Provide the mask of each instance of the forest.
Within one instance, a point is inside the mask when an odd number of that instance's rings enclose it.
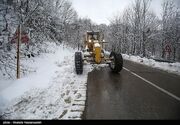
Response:
[[[109,25],[105,24],[97,24],[88,18],[79,17],[71,2],[67,0],[1,0],[0,3],[0,68],[1,72],[4,76],[6,75],[12,78],[11,71],[16,71],[16,45],[11,42],[19,25],[21,24],[23,32],[27,33],[30,39],[28,43],[21,44],[21,55],[28,60],[28,59],[49,51],[46,49],[49,43],[55,43],[57,46],[61,44],[66,45],[73,48],[77,48],[83,45],[83,36],[86,31],[99,31],[103,33],[106,43],[107,41],[106,50],[115,52],[160,60],[165,60],[173,62],[180,62],[180,9],[173,0],[164,0],[161,7],[162,11],[159,17],[150,7],[151,5],[151,0],[134,0],[129,6],[124,9],[123,13],[119,13],[111,17]],[[28,69],[22,66],[22,72],[26,72]]]

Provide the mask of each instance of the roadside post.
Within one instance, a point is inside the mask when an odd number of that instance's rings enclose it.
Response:
[[[18,34],[17,47],[17,71],[16,76],[17,74],[17,79],[20,79],[20,51],[21,37],[21,23],[18,27]]]
[[[16,44],[16,78],[19,79],[20,79],[20,53],[21,45],[22,43],[27,44],[29,42],[29,38],[28,33],[27,33],[25,28],[23,28],[21,24],[20,24],[17,29],[11,41],[11,44]]]

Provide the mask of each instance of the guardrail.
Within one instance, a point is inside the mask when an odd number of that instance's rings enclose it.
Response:
[[[174,63],[174,61],[171,61],[162,59],[150,58],[152,59],[159,62],[165,62],[170,63]]]

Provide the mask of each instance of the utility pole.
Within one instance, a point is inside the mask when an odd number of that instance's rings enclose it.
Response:
[[[21,23],[18,27],[18,34],[17,47],[17,79],[20,79],[20,51],[21,37]]]

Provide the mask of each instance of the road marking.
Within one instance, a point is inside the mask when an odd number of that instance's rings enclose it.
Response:
[[[140,76],[135,73],[124,67],[122,68],[124,69],[137,77],[149,84],[156,88],[162,92],[166,94],[179,101],[180,101],[180,97],[178,97],[175,95],[162,88],[161,88],[153,83]]]

